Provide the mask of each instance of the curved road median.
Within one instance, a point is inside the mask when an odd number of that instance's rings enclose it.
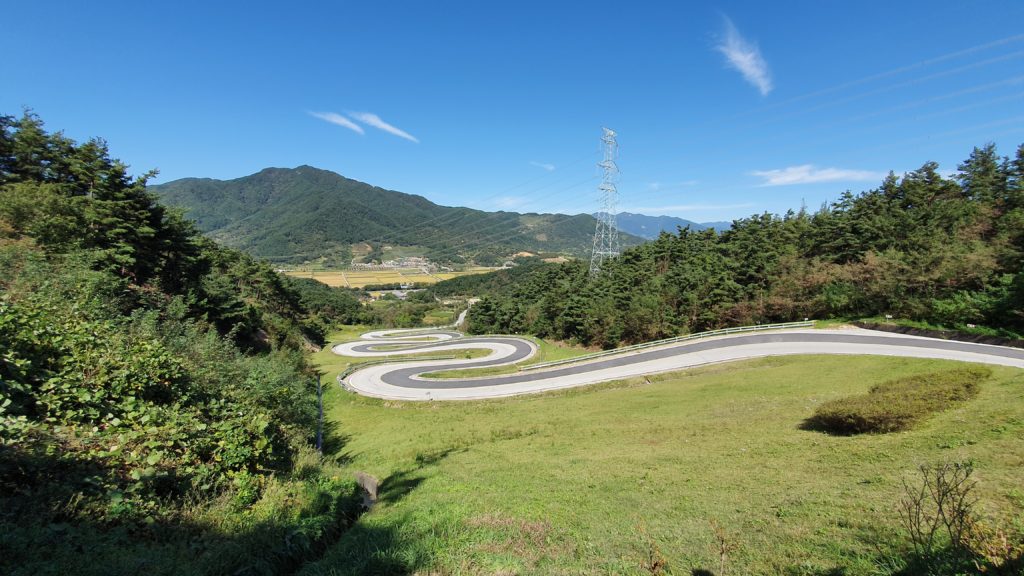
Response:
[[[425,379],[422,373],[513,364],[532,357],[537,351],[536,345],[525,339],[507,336],[465,337],[448,331],[434,342],[407,341],[407,346],[395,348],[405,334],[372,333],[371,339],[336,345],[332,350],[341,355],[384,357],[391,355],[427,352],[445,353],[462,349],[488,349],[492,354],[481,359],[411,361],[377,364],[356,370],[346,378],[347,388],[364,395],[397,400],[462,400],[504,397],[567,388],[689,368],[707,364],[771,356],[806,354],[839,354],[896,356],[955,360],[1024,368],[1024,349],[877,332],[861,329],[782,329],[763,332],[672,340],[583,358],[573,362],[507,375],[450,379]],[[422,339],[428,333],[420,330],[415,336]]]

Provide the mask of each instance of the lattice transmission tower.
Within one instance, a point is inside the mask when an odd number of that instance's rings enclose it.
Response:
[[[597,164],[602,170],[602,180],[599,187],[601,207],[596,216],[597,221],[589,272],[592,276],[599,272],[605,259],[619,255],[619,235],[617,225],[617,211],[618,195],[616,185],[619,173],[616,161],[618,150],[616,138],[616,132],[608,128],[602,128],[602,134],[603,160]]]

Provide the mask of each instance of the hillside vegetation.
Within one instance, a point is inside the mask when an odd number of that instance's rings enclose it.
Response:
[[[608,347],[719,327],[814,318],[859,317],[890,315],[951,327],[988,326],[994,333],[1012,337],[1024,333],[1024,145],[1013,158],[1002,158],[991,145],[975,149],[951,179],[941,176],[934,162],[901,176],[890,174],[880,187],[858,194],[845,192],[839,200],[813,213],[762,214],[735,221],[727,232],[682,230],[675,234],[663,233],[655,241],[625,250],[620,257],[608,261],[599,275],[590,278],[585,261],[546,266],[500,281],[464,278],[437,284],[438,293],[459,292],[461,287],[487,288],[490,294],[470,310],[469,329],[483,333],[523,333]]]
[[[303,353],[318,346],[327,330],[362,313],[354,294],[308,281],[287,279],[246,254],[215,245],[146,190],[147,175],[133,179],[98,138],[80,145],[57,133],[47,133],[39,119],[27,112],[21,119],[0,115],[0,572],[5,574],[234,573],[260,565],[264,573],[291,570],[334,538],[354,519],[358,504],[353,483],[343,479],[310,448],[317,429],[317,375]]]
[[[307,165],[292,169],[269,168],[252,175],[228,181],[188,178],[150,187],[168,204],[183,208],[187,217],[196,221],[198,228],[223,244],[272,261],[295,263],[326,257],[334,266],[349,264],[351,243],[370,242],[378,252],[382,243],[424,247],[425,256],[440,262],[459,262],[470,260],[482,265],[499,264],[510,255],[521,250],[583,254],[591,247],[595,221],[590,215],[524,214],[509,212],[492,212],[436,205],[423,197],[379,188]],[[623,234],[623,242],[629,246],[643,240]]]

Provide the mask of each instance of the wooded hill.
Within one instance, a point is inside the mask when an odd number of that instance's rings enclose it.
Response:
[[[508,277],[506,283],[467,278],[435,286],[441,293],[479,288],[490,295],[473,307],[468,317],[471,331],[486,333],[525,333],[609,347],[720,327],[812,318],[863,317],[887,314],[949,327],[985,326],[1008,337],[1024,333],[1024,145],[1010,158],[1000,157],[992,145],[974,149],[952,178],[943,178],[934,162],[902,176],[890,174],[878,188],[858,194],[847,193],[815,213],[791,212],[781,216],[766,213],[739,220],[726,232],[684,230],[631,249],[606,263],[600,275],[588,277],[586,262],[534,266],[529,273]]]
[[[669,216],[651,216],[626,212],[618,212],[616,216],[616,222],[620,231],[650,240],[657,238],[661,232],[675,233],[679,228],[689,228],[693,231],[699,231],[709,228],[713,228],[720,231],[726,230],[731,226],[731,222],[710,222],[700,223],[681,218]]]
[[[322,469],[320,458],[310,447],[317,430],[317,381],[303,353],[319,342],[328,326],[354,320],[362,310],[353,294],[306,280],[290,280],[246,254],[217,246],[174,212],[164,208],[145,187],[148,174],[134,179],[98,138],[80,145],[58,133],[47,133],[38,118],[28,112],[20,119],[0,115],[0,574],[236,573],[260,565],[266,574],[286,569],[344,528],[358,505],[354,484]],[[259,507],[258,523],[248,512]]]
[[[269,168],[252,175],[228,181],[188,178],[149,187],[167,203],[184,209],[186,217],[195,221],[200,230],[224,245],[241,249],[256,257],[276,262],[297,263],[326,256],[333,265],[346,265],[351,257],[349,248],[353,243],[390,244],[424,247],[426,257],[442,262],[474,261],[480,264],[497,264],[517,251],[550,252],[584,255],[591,249],[595,222],[591,215],[522,214],[440,206],[420,196],[386,190],[307,165],[292,169]],[[642,239],[623,234],[624,245],[637,245]]]

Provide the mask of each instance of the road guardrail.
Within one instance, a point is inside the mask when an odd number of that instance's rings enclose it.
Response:
[[[795,322],[737,327],[714,330],[643,343],[605,351],[555,361],[519,366],[519,371],[526,371],[581,362],[671,344],[717,336],[746,332],[792,328],[814,327],[814,321],[800,321]]]

